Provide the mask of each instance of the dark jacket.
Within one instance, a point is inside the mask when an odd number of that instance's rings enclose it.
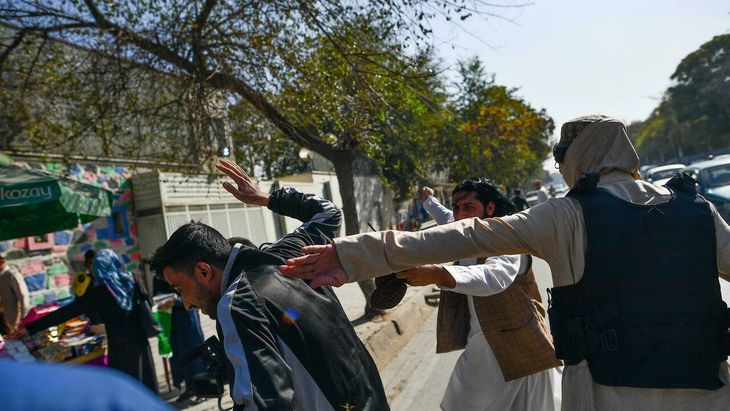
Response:
[[[281,189],[272,194],[268,207],[274,212],[299,219],[305,223],[279,241],[263,250],[248,248],[241,249],[227,278],[223,297],[218,305],[218,331],[234,371],[231,391],[234,399],[242,395],[253,399],[258,409],[293,409],[297,381],[311,378],[328,404],[299,403],[305,409],[319,409],[388,410],[387,400],[375,363],[357,336],[332,289],[328,287],[312,289],[303,281],[284,277],[276,269],[285,259],[301,255],[301,246],[328,243],[341,224],[341,213],[331,202],[290,189]],[[306,375],[292,374],[293,359],[307,371]],[[302,393],[309,397],[312,392]]]
[[[25,326],[30,334],[55,326],[82,314],[97,316],[105,326],[107,336],[109,367],[125,372],[144,384],[154,392],[157,392],[157,382],[148,341],[142,329],[135,309],[129,312],[122,310],[107,288],[102,286],[93,286],[83,295],[71,303]]]
[[[629,203],[601,189],[574,190],[568,195],[580,201],[586,226],[587,242],[585,271],[581,281],[573,285],[553,288],[549,315],[557,355],[570,365],[586,360],[595,381],[600,384],[644,388],[687,388],[716,389],[724,384],[718,379],[719,368],[727,358],[723,339],[728,327],[726,306],[721,297],[717,277],[714,217],[708,203],[699,195],[675,189],[673,199],[663,204],[645,205]]]

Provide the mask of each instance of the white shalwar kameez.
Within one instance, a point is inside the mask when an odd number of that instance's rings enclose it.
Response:
[[[561,389],[561,375],[559,370],[554,368],[510,381],[505,382],[498,362],[493,351],[481,330],[476,314],[472,295],[467,295],[470,318],[469,323],[470,329],[465,349],[457,361],[451,376],[441,403],[441,408],[446,411],[537,410],[551,411],[560,409]],[[516,274],[519,269],[519,256],[501,256],[487,259],[485,264],[496,265]],[[457,286],[452,291],[459,292],[460,284],[457,278]],[[463,265],[469,261],[461,261]],[[476,259],[470,259],[475,263]],[[472,288],[475,282],[471,282]]]
[[[561,390],[560,385],[561,375],[559,369],[554,368],[506,382],[503,377],[500,366],[493,351],[483,333],[477,317],[472,296],[490,296],[498,293],[510,286],[519,272],[520,266],[520,255],[488,257],[483,264],[477,264],[477,258],[471,258],[460,260],[458,265],[443,267],[456,279],[456,286],[452,289],[441,287],[445,290],[467,295],[469,314],[469,332],[465,349],[457,361],[451,376],[441,403],[441,409],[448,411],[465,411],[540,410],[551,411],[560,409]],[[453,212],[440,204],[433,196],[422,203],[426,211],[440,224],[453,221]]]

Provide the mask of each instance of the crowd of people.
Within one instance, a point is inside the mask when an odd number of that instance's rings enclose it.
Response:
[[[216,321],[217,336],[226,361],[218,371],[229,381],[234,410],[389,410],[388,403],[376,365],[356,334],[331,287],[391,274],[412,286],[438,286],[440,291],[436,338],[437,353],[462,349],[439,406],[445,410],[684,410],[689,409],[726,410],[730,401],[728,356],[730,352],[730,312],[721,297],[718,276],[728,279],[730,267],[730,228],[713,205],[697,194],[690,178],[678,176],[662,187],[638,179],[639,160],[621,120],[594,114],[566,122],[552,154],[571,192],[548,202],[549,192],[536,180],[538,203],[530,208],[518,189],[510,200],[495,183],[479,175],[458,183],[451,195],[452,210],[442,205],[428,186],[418,192],[425,210],[440,225],[420,232],[384,231],[337,238],[343,215],[331,201],[285,187],[265,194],[239,166],[222,159],[216,167],[233,180],[223,185],[237,200],[300,220],[302,225],[276,242],[260,249],[242,237],[229,239],[205,224],[193,222],[181,226],[149,258],[151,269],[179,295],[184,309],[197,309]],[[14,331],[14,335],[35,331],[82,313],[96,312],[108,326],[110,365],[157,389],[149,369],[149,346],[138,324],[127,323],[133,300],[129,277],[112,255],[102,250],[93,257],[92,270],[96,285],[74,303]],[[551,268],[553,285],[545,308],[532,267],[532,255],[544,259]]]

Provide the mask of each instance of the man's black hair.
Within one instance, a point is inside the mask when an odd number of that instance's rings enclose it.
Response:
[[[247,238],[234,236],[235,237],[231,237],[227,240],[232,247],[236,245],[234,244],[240,243],[246,246],[254,248],[258,248],[253,242],[248,239]]]
[[[484,205],[485,209],[490,201],[495,202],[495,211],[493,217],[499,217],[511,214],[516,211],[515,205],[501,192],[496,184],[486,178],[480,177],[473,177],[464,180],[457,185],[452,192],[452,196],[459,192],[475,192],[479,201]]]
[[[180,227],[171,235],[167,242],[156,250],[149,258],[149,264],[158,277],[164,278],[162,272],[165,267],[169,266],[175,270],[184,272],[192,276],[194,271],[194,266],[199,262],[204,262],[221,269],[225,267],[232,248],[227,239],[215,229],[205,224],[198,222],[191,222]]]
[[[84,264],[85,266],[89,264],[89,262],[93,261],[96,255],[96,251],[92,249],[88,249],[84,254]]]

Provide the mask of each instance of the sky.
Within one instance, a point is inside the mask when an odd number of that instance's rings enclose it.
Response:
[[[556,124],[555,139],[559,134],[560,124],[581,114],[608,114],[628,122],[646,119],[659,102],[664,92],[671,84],[670,77],[683,58],[716,35],[730,33],[730,1],[700,0],[632,0],[593,1],[587,0],[535,0],[532,5],[516,9],[493,9],[513,21],[494,18],[470,17],[457,27],[452,23],[433,21],[434,40],[439,56],[447,67],[455,68],[458,60],[476,55],[481,58],[489,72],[495,73],[497,84],[520,88],[517,94],[536,108],[545,108]],[[500,0],[502,4],[515,3],[520,0]]]

